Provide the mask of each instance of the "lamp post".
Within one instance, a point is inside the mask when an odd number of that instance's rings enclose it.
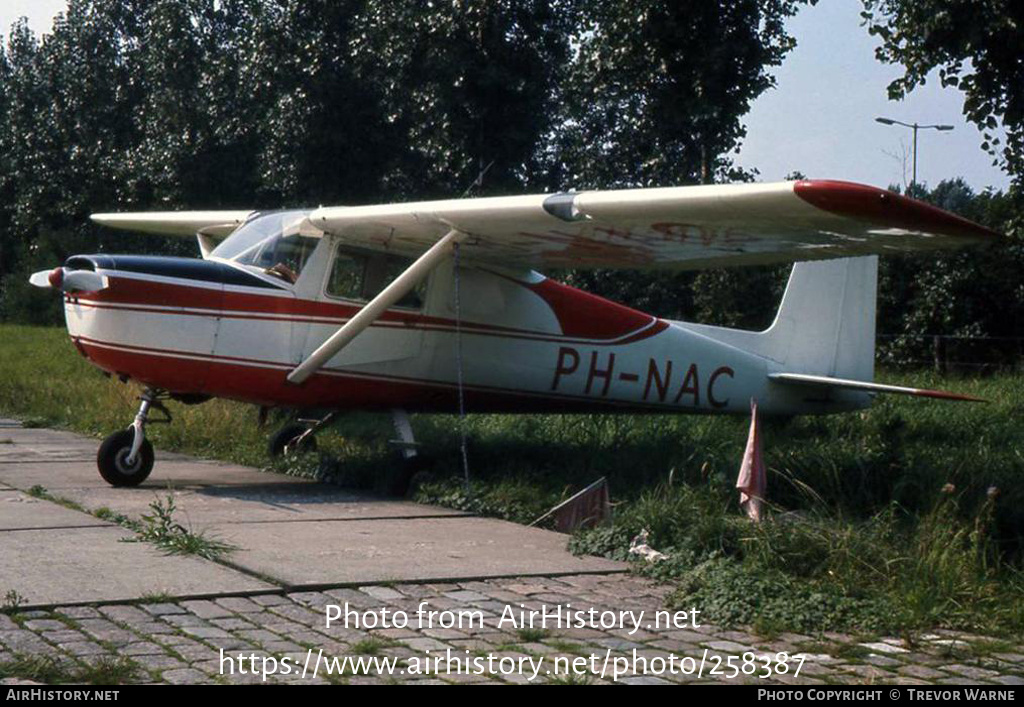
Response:
[[[917,137],[919,129],[935,129],[939,131],[950,131],[954,129],[953,125],[941,124],[921,125],[916,122],[912,124],[906,123],[898,120],[882,117],[876,117],[876,122],[889,126],[898,125],[913,129],[912,168],[912,175],[911,188],[916,187],[917,161]]]

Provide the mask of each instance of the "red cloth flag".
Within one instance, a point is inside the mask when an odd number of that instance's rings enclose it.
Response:
[[[579,528],[587,528],[594,527],[609,520],[611,516],[611,505],[607,480],[603,477],[565,501],[559,504],[529,525],[533,526],[545,519],[553,516],[556,530],[565,533],[570,533]]]
[[[603,477],[554,509],[555,527],[561,533],[571,533],[578,529],[595,527],[607,521],[611,515],[611,507],[607,480]]]
[[[763,500],[766,494],[767,480],[766,471],[763,460],[763,448],[759,425],[756,400],[751,399],[751,413],[752,419],[746,448],[736,484],[736,488],[740,491],[740,502],[749,517],[756,522],[761,522],[763,515]]]

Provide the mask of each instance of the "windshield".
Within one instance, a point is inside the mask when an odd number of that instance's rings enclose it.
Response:
[[[307,219],[309,212],[296,210],[276,212],[257,216],[244,224],[211,252],[210,257],[223,259],[257,268],[266,273],[294,283],[322,235]]]

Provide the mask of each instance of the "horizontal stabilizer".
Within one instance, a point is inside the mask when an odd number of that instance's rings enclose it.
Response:
[[[775,373],[768,376],[771,380],[778,383],[800,385],[815,387],[835,388],[877,393],[883,393],[907,395],[957,401],[982,402],[987,402],[980,398],[944,391],[888,385],[871,382],[853,380],[814,375],[790,373]]]

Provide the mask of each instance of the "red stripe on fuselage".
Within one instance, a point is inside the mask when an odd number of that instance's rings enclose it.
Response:
[[[121,345],[76,337],[76,343],[97,366],[114,373],[132,371],[132,377],[142,383],[180,393],[199,393],[261,405],[366,410],[389,410],[397,407],[413,411],[454,413],[459,408],[456,384],[334,370],[319,372],[302,386],[287,384],[286,376],[289,366],[273,362],[168,351]],[[465,386],[466,402],[474,412],[582,412],[598,410],[618,412],[665,412],[669,407],[564,395],[556,396],[485,386]],[[208,382],[200,391],[194,387],[195,377],[208,376]]]
[[[361,309],[359,304],[319,302],[290,297],[258,294],[131,278],[109,276],[109,287],[99,292],[76,295],[74,299],[85,306],[116,308],[120,305],[130,305],[132,310],[156,313],[331,324],[341,325]],[[562,329],[562,334],[472,322],[462,322],[463,332],[528,338],[541,337],[549,341],[577,340],[632,343],[664,331],[668,324],[649,315],[552,281],[546,281],[537,285],[525,285],[538,294],[554,313]],[[396,325],[423,330],[454,331],[457,323],[452,319],[426,316],[418,313],[389,310],[377,321],[383,325]],[[155,307],[175,307],[207,311],[189,312],[169,312]]]
[[[655,317],[549,279],[527,286],[549,305],[557,318],[564,335],[570,337],[600,340],[619,339],[650,325],[655,321]]]

